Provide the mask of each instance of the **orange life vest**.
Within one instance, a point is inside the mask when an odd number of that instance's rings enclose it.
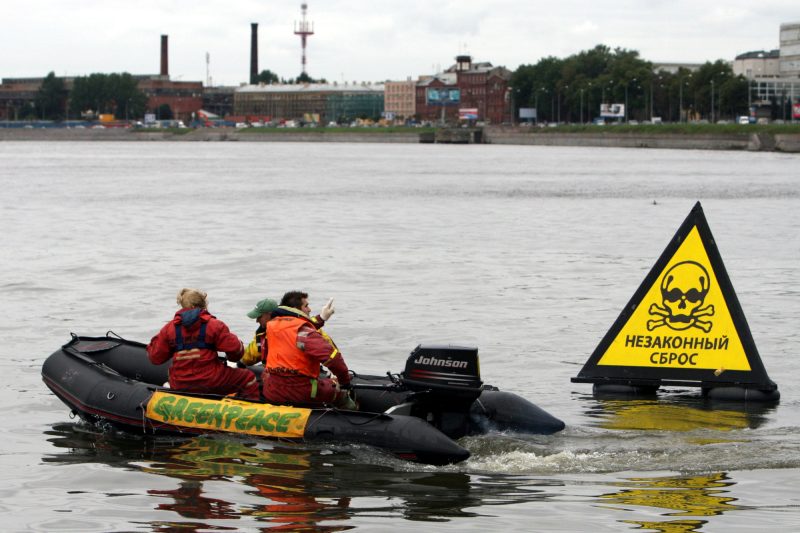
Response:
[[[297,344],[297,333],[304,324],[313,324],[307,319],[289,316],[279,316],[267,322],[267,344],[268,348],[267,369],[268,373],[285,373],[302,375],[316,379],[319,375],[319,364],[309,359]]]

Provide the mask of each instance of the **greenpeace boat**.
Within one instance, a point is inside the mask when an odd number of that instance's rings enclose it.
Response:
[[[169,363],[154,365],[147,359],[145,344],[124,339],[109,332],[103,337],[76,336],[46,359],[41,370],[45,384],[80,418],[99,427],[153,435],[190,435],[222,432],[285,440],[365,444],[386,450],[400,458],[433,465],[457,463],[468,458],[471,453],[454,441],[460,437],[496,431],[509,431],[533,434],[551,434],[564,429],[564,423],[525,399],[482,383],[480,379],[477,348],[421,345],[409,355],[403,373],[383,376],[353,376],[353,387],[360,411],[348,411],[332,408],[311,408],[296,406],[280,406],[211,395],[187,393],[166,388]]]

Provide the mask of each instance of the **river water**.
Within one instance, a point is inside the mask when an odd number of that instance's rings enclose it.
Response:
[[[791,531],[800,523],[800,338],[800,176],[796,154],[550,147],[268,143],[136,143],[0,142],[0,293],[4,306],[0,432],[0,513],[5,531],[455,530],[562,531]],[[474,456],[463,464],[441,468],[406,463],[365,447],[288,444],[229,437],[198,438],[173,442],[103,434],[78,422],[40,380],[42,361],[75,334],[99,336],[110,330],[128,339],[147,341],[175,311],[174,294],[184,285],[208,291],[211,311],[247,340],[255,326],[245,315],[257,300],[293,289],[307,290],[314,310],[334,296],[337,310],[328,327],[354,371],[377,374],[401,371],[407,354],[420,342],[478,345],[483,381],[524,396],[566,422],[565,431],[549,437],[500,434],[462,439]],[[612,401],[593,398],[590,385],[571,383],[693,206],[700,200],[768,373],[783,393],[779,405],[707,405],[693,388],[668,388],[655,400]]]

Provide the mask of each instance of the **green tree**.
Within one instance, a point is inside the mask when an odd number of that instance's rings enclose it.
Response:
[[[556,104],[557,86],[561,79],[561,72],[563,65],[563,60],[551,56],[542,59],[534,65],[522,65],[512,74],[510,85],[515,95],[515,107],[537,107],[537,121],[554,121],[557,116]]]
[[[294,83],[326,83],[326,80],[324,78],[316,79],[310,77],[306,72],[302,72],[294,81]]]
[[[706,119],[715,121],[719,120],[723,111],[723,103],[724,97],[721,92],[722,87],[733,77],[732,67],[722,59],[714,62],[706,62],[693,74],[690,89],[693,93],[695,104],[695,111]],[[728,102],[728,107],[735,106],[732,102]],[[727,93],[730,97],[735,91]]]
[[[592,49],[563,59],[550,56],[542,59],[534,65],[522,65],[512,75],[510,84],[514,92],[516,108],[523,105],[538,107],[538,120],[557,121],[589,120],[599,111],[600,103],[621,103],[627,100],[629,109],[636,109],[638,114],[644,117],[645,99],[646,95],[644,87],[648,87],[652,77],[652,64],[639,58],[638,52],[619,48],[612,51],[604,45],[599,45]]]
[[[114,73],[108,75],[107,83],[109,96],[112,97],[114,118],[128,120],[142,117],[146,109],[148,98],[142,91],[138,89],[138,84],[131,74],[126,72],[118,74]]]
[[[654,72],[652,63],[641,58],[638,51],[619,48],[612,50],[602,44],[563,59],[550,56],[541,59],[535,64],[524,64],[512,73],[510,84],[512,91],[515,117],[519,107],[537,107],[538,120],[553,121],[589,120],[598,114],[600,103],[627,103],[626,114],[628,119],[647,120],[653,115],[671,121],[701,117],[715,120],[730,119],[747,112],[748,81],[740,76],[734,76],[730,65],[722,60],[706,63],[694,72],[684,68],[675,73],[664,71]],[[773,107],[782,105],[778,101]]]
[[[44,79],[37,93],[35,100],[36,111],[39,118],[53,120],[62,120],[65,116],[67,93],[65,84],[63,78],[59,78],[55,76],[54,72],[50,72]]]
[[[268,70],[262,70],[261,73],[256,76],[255,80],[255,84],[261,83],[268,84],[279,83],[280,79],[278,75],[267,69]]]
[[[137,118],[143,116],[147,103],[147,96],[139,89],[136,81],[130,73],[112,74],[93,73],[87,77],[76,77],[70,99],[70,114],[79,115],[91,111],[95,114],[112,114],[119,119]]]

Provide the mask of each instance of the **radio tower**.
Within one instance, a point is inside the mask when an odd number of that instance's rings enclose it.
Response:
[[[302,50],[302,74],[307,74],[306,67],[306,59],[307,37],[314,34],[313,26],[313,22],[310,23],[306,21],[307,4],[305,2],[301,4],[302,15],[302,19],[299,23],[295,22],[295,27],[294,34],[301,36]]]

